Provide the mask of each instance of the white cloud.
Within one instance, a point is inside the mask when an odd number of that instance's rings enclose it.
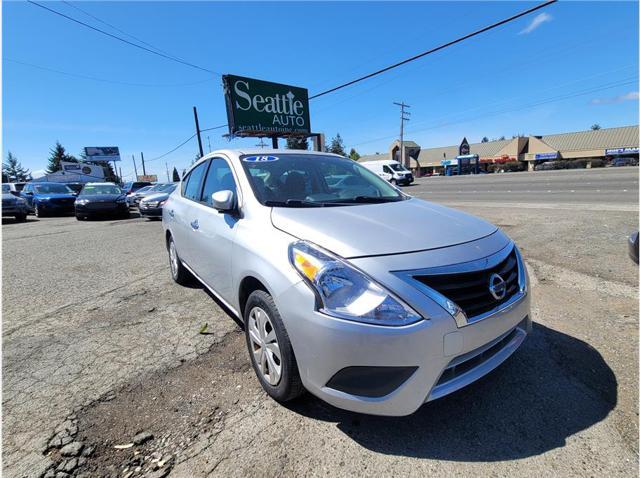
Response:
[[[553,17],[546,13],[540,13],[530,22],[528,26],[519,32],[519,34],[528,34],[532,32],[544,23],[551,21]]]
[[[623,95],[620,95],[615,97],[595,98],[591,100],[591,104],[613,104],[620,103],[626,101],[640,100],[640,92],[636,91],[632,91]]]

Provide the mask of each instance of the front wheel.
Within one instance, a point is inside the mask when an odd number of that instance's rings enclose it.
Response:
[[[18,222],[22,222],[26,221],[27,215],[25,214],[19,214],[15,215],[15,220]]]
[[[34,212],[35,216],[39,218],[44,217],[44,213],[41,209],[38,204],[35,204],[34,207]]]
[[[391,179],[390,182],[391,185],[396,186],[397,183],[395,179]]]
[[[263,388],[271,397],[280,402],[289,401],[301,395],[304,391],[298,370],[296,359],[286,330],[272,297],[265,291],[257,290],[250,295],[245,306],[244,319],[246,341],[253,368]]]

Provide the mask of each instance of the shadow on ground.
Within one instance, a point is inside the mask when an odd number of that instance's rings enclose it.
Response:
[[[617,403],[617,382],[613,373],[596,349],[582,341],[535,323],[534,331],[518,352],[499,368],[480,381],[450,396],[426,404],[409,417],[379,417],[352,413],[337,409],[309,395],[288,405],[292,411],[311,418],[335,423],[338,429],[365,448],[384,454],[454,461],[491,461],[514,460],[536,455],[563,446],[569,437],[603,420]]]

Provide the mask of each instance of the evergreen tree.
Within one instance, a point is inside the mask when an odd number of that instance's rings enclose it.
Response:
[[[356,161],[361,157],[359,153],[354,149],[356,148],[351,148],[349,155],[349,158],[355,161]]]
[[[331,141],[331,143],[328,149],[328,152],[340,155],[342,156],[346,156],[346,153],[344,149],[344,143],[339,133],[337,133],[337,134]]]
[[[172,176],[173,182],[179,182],[180,180],[180,176],[175,166],[173,168]]]
[[[308,144],[308,139],[305,137],[296,137],[292,136],[287,138],[287,149],[300,150],[308,150],[309,145]]]
[[[489,138],[485,136],[484,136],[481,141],[481,143],[485,143],[489,142]]]
[[[65,148],[61,145],[59,141],[56,141],[56,145],[50,152],[50,156],[48,159],[49,162],[46,171],[49,174],[53,173],[62,169],[60,162],[62,161],[69,162],[78,162],[78,160],[72,155],[67,154]]]
[[[2,171],[3,177],[6,176],[9,181],[20,182],[24,182],[30,179],[30,170],[23,168],[21,164],[13,154],[9,150],[7,157],[7,161],[2,163]]]
[[[596,123],[591,126],[591,130],[595,130],[594,131],[602,129],[600,125]]]

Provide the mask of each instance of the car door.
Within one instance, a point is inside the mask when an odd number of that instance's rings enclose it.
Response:
[[[174,195],[170,203],[167,211],[168,217],[168,227],[173,236],[180,259],[187,264],[190,268],[194,267],[193,252],[195,236],[198,232],[194,222],[195,216],[195,210],[198,208],[202,189],[202,182],[208,166],[208,161],[204,161],[193,168],[182,181],[180,194]]]
[[[26,201],[29,208],[33,208],[33,185],[29,184],[27,184],[24,188],[22,192],[20,194]]]
[[[212,205],[212,195],[216,192],[230,189],[238,202],[238,193],[237,182],[232,168],[227,160],[221,157],[211,158],[204,182],[200,203],[191,211],[193,220],[196,226],[196,231],[193,236],[193,268],[201,279],[224,299],[229,301],[233,285],[231,271],[232,261],[232,249],[239,218],[237,214],[217,211]]]

